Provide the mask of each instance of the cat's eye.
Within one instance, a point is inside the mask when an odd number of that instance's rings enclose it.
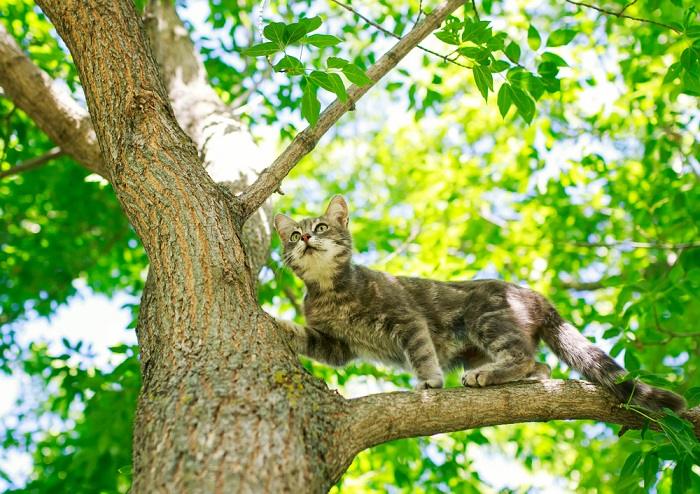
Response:
[[[300,239],[301,235],[300,233],[295,231],[291,234],[290,239],[292,242],[296,242]]]
[[[322,233],[328,230],[328,225],[327,225],[324,223],[320,223],[314,228],[315,233]]]

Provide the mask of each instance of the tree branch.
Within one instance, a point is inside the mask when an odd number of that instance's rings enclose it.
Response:
[[[0,172],[0,179],[10,176],[28,171],[39,167],[56,158],[65,154],[64,151],[57,147],[55,147],[45,154],[28,160],[16,165],[10,169]]]
[[[68,155],[76,161],[90,170],[103,176],[108,177],[88,112],[77,103],[67,91],[56,86],[51,78],[34,64],[24,53],[4,26],[0,24],[0,84],[6,96],[27,114],[48,137]]]
[[[364,21],[369,25],[377,29],[383,33],[400,41],[401,37],[365,16],[350,6],[337,0],[330,0],[340,7],[352,13]],[[427,53],[442,59],[443,61],[457,65],[461,67],[470,69],[471,67],[460,63],[452,59],[448,58],[450,54],[445,55],[424,47],[420,45],[416,45],[417,48]],[[419,22],[422,11],[422,5],[419,9],[419,15],[414,26]]]
[[[683,242],[679,243],[657,242],[641,242],[626,240],[619,240],[621,241],[603,242],[570,242],[569,245],[580,247],[606,247],[610,248],[621,247],[626,247],[638,249],[651,249],[674,250],[682,250],[700,247],[700,242]]]
[[[278,156],[272,164],[261,173],[257,180],[240,195],[243,217],[246,218],[260,207],[271,194],[280,187],[280,183],[300,160],[313,149],[324,134],[348,111],[352,109],[357,101],[386,74],[390,71],[418,44],[437,28],[448,15],[460,6],[464,4],[464,0],[448,0],[421,21],[390,50],[366,72],[373,82],[366,86],[360,87],[353,85],[348,90],[348,100],[344,103],[337,99],[322,112],[317,123],[308,127],[298,134],[282,154]]]
[[[234,113],[235,106],[228,106],[221,100],[208,81],[205,67],[185,27],[177,13],[174,2],[167,0],[150,0],[146,11],[145,22],[153,50],[178,123],[192,139],[197,147],[205,168],[212,180],[222,185],[233,194],[237,194],[254,182],[264,167],[273,157],[271,146],[259,145],[254,139],[247,127],[241,123]],[[245,223],[242,234],[252,271],[257,273],[264,264],[268,256],[271,233],[270,221],[272,206],[267,204]]]
[[[626,410],[609,394],[597,385],[577,380],[545,380],[547,381],[520,382],[477,389],[467,388],[406,392],[383,393],[350,400],[347,428],[342,434],[349,443],[344,453],[350,457],[367,448],[391,440],[504,424],[558,420],[578,420],[589,419],[618,424],[636,429],[643,425],[643,418],[634,412]],[[696,407],[683,413],[684,417],[694,424],[696,435],[700,438],[700,408]]]
[[[682,31],[671,25],[648,19],[628,15],[624,14],[627,8],[634,4],[636,0],[631,2],[626,5],[619,11],[615,11],[599,7],[595,5],[583,2],[572,0],[566,0],[566,2],[576,6],[589,8],[597,11],[601,13],[619,18],[624,18],[638,22],[650,24],[666,28],[672,30],[678,34],[682,34]]]

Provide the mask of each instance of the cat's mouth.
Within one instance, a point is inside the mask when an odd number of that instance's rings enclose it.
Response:
[[[317,247],[314,247],[310,245],[306,245],[304,251],[302,252],[302,256],[307,254],[313,254],[314,251],[322,251],[326,249],[321,249]]]

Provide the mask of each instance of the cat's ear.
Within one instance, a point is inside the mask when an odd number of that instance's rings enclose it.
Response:
[[[325,216],[336,223],[343,228],[347,228],[348,224],[349,212],[348,206],[344,198],[340,195],[335,195],[331,200],[325,212]]]
[[[274,218],[274,222],[275,228],[283,241],[287,242],[290,236],[294,230],[298,226],[296,222],[289,217],[283,214],[276,214]]]

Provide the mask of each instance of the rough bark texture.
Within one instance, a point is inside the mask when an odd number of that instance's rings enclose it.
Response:
[[[255,261],[244,248],[242,221],[265,201],[300,156],[312,149],[315,142],[300,137],[270,170],[236,198],[231,188],[218,186],[207,172],[215,149],[226,149],[227,156],[237,156],[245,132],[207,86],[203,69],[171,8],[151,5],[154,58],[142,24],[129,0],[38,0],[73,55],[84,88],[104,168],[125,211],[147,251],[152,266],[142,301],[138,329],[143,379],[134,432],[134,492],[323,492],[337,481],[359,450],[392,439],[504,423],[587,417],[638,427],[638,417],[615,407],[607,393],[592,385],[573,382],[518,384],[478,390],[457,389],[378,395],[347,401],[304,372],[284,340],[284,333],[255,302]],[[409,42],[369,71],[375,82],[461,2],[449,0],[414,29]],[[239,189],[252,181],[259,168],[257,163],[242,163],[227,169]],[[343,114],[335,106],[329,120],[305,133],[316,139]],[[21,90],[14,95],[20,102],[27,94]],[[697,410],[688,415],[698,424]],[[210,128],[225,129],[210,136]],[[23,67],[28,74],[36,68]]]
[[[208,82],[204,66],[184,26],[178,16],[173,1],[151,0],[146,13],[146,25],[156,59],[178,122],[195,143],[201,155],[204,167],[214,181],[221,184],[234,194],[239,194],[256,179],[272,156],[270,148],[258,145],[247,128],[234,116],[234,109],[224,104]],[[271,202],[268,198],[245,223],[242,234],[247,256],[253,272],[257,273],[266,261],[271,238]],[[232,159],[232,150],[236,150],[236,160]]]

